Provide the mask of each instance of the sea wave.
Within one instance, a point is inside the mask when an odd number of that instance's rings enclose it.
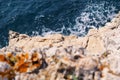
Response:
[[[117,8],[113,5],[109,5],[109,2],[106,2],[104,1],[100,3],[95,3],[86,5],[85,9],[83,9],[79,16],[75,18],[75,25],[71,26],[67,26],[63,25],[63,27],[59,28],[59,27],[55,30],[49,29],[51,28],[46,28],[44,25],[40,30],[42,29],[42,34],[38,33],[41,31],[37,30],[38,31],[32,31],[32,36],[38,35],[42,35],[42,36],[50,34],[54,34],[58,33],[62,34],[66,33],[64,34],[74,34],[72,35],[83,36],[87,34],[85,33],[87,33],[89,29],[94,28],[98,28],[104,26],[104,24],[110,21],[116,14]],[[44,17],[44,15],[40,15],[42,16],[38,16],[40,17]],[[38,18],[37,16],[36,18]],[[106,6],[107,5],[109,6]]]
[[[98,28],[104,26],[104,24],[110,21],[119,10],[120,12],[120,0],[28,0],[30,1],[22,0],[23,1],[17,0],[0,0],[0,47],[6,46],[8,43],[8,34],[9,30],[11,30],[32,36],[40,35],[42,36],[50,34],[54,34],[59,33],[64,35],[68,35],[73,34],[78,36],[82,36],[86,35],[89,29],[94,28]]]

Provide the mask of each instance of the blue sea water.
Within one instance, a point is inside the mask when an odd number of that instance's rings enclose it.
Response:
[[[2,47],[8,44],[8,31],[11,30],[21,33],[23,33],[27,34],[31,36],[40,35],[45,36],[43,35],[49,34],[60,33],[66,35],[74,34],[78,36],[83,36],[87,33],[90,28],[98,28],[102,26],[104,26],[105,23],[110,21],[120,10],[120,0],[0,0],[0,47]]]

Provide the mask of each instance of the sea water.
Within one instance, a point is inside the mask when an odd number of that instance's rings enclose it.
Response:
[[[49,34],[59,33],[64,35],[68,35],[73,34],[79,36],[85,36],[90,28],[98,28],[104,26],[106,22],[109,22],[120,10],[120,0],[0,0],[0,47],[6,46],[8,43],[8,34],[9,30],[12,30],[20,33],[27,34],[31,36],[41,35],[42,36]]]

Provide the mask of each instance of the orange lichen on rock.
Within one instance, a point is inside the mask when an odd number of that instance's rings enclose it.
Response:
[[[22,59],[18,60],[15,64],[14,69],[16,70],[20,69],[18,68],[21,67],[24,63],[24,59]]]
[[[33,53],[18,53],[15,55],[13,55],[13,54],[9,52],[9,53],[4,54],[0,54],[0,62],[6,62],[4,63],[9,64],[14,71],[22,73],[27,72],[31,72],[35,69],[39,68],[40,67],[42,63],[42,59],[40,58],[42,58],[40,54],[40,53],[35,52]],[[1,72],[0,75],[2,75]],[[9,72],[4,72],[7,73]]]
[[[12,66],[14,66],[17,61],[16,55],[15,57],[12,53],[6,53],[5,58],[6,56],[7,63],[8,63]]]
[[[7,53],[6,56],[10,58],[11,57],[14,55],[11,53]]]
[[[30,72],[35,69],[39,67],[39,66],[42,64],[38,62],[41,62],[39,58],[37,53],[33,53],[32,56],[27,53],[23,53],[25,54],[21,54],[16,56],[18,60],[15,64],[14,69],[18,71],[19,72]],[[31,57],[30,59],[28,58]]]
[[[32,54],[32,56],[31,60],[33,61],[37,61],[39,58],[38,59],[38,54],[36,52]]]
[[[21,73],[26,72],[27,72],[27,71],[31,64],[30,62],[26,62],[18,66],[17,71]],[[16,66],[17,66],[17,65],[16,64]]]
[[[6,61],[5,56],[2,54],[0,54],[0,61],[3,61],[1,62]]]
[[[8,70],[4,72],[0,72],[0,75],[3,79],[3,77],[7,77],[9,79],[7,80],[12,80],[15,76],[15,74],[13,70],[11,69],[9,70]]]
[[[19,53],[21,54],[17,54],[16,57],[18,60],[18,61],[21,60],[25,60],[26,58],[26,60],[29,58],[29,54],[27,53]]]
[[[42,64],[42,59],[40,58],[42,58],[40,54],[36,52],[35,51],[32,55],[31,60],[32,60],[32,64],[29,69],[30,71],[35,69],[36,68],[40,67]]]

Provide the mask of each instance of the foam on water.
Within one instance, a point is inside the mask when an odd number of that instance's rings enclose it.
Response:
[[[52,30],[43,26],[41,29],[42,29],[42,33],[41,35],[53,34],[58,33],[64,34],[65,33],[70,32],[68,33],[73,34],[79,36],[84,36],[87,32],[89,29],[94,28],[98,28],[102,26],[104,26],[105,23],[110,21],[115,15],[116,14],[115,11],[117,10],[115,6],[111,5],[108,4],[110,3],[103,1],[105,2],[102,2],[98,4],[98,3],[89,4],[84,8],[86,9],[83,9],[78,17],[76,17],[75,21],[75,25],[73,26],[64,26],[63,24],[63,27],[57,30]],[[32,31],[32,34],[35,35],[40,35],[39,32],[40,31]]]
[[[42,35],[42,36],[50,34],[60,33],[66,35],[74,34],[75,35],[79,36],[83,36],[87,33],[90,28],[98,28],[102,26],[107,22],[109,22],[120,9],[120,0],[77,0],[39,0],[32,0],[28,1],[24,0],[23,1],[15,0],[1,0],[0,3],[0,44],[0,48],[4,46],[8,45],[8,39],[9,41],[8,34],[9,30],[11,30],[22,33],[23,34],[27,34],[31,36]]]
[[[115,15],[116,13],[115,14],[116,8],[113,6],[108,6],[106,7],[105,5],[110,3],[104,2],[103,4],[103,2],[100,4],[93,4],[87,5],[83,12],[80,14],[80,16],[75,19],[76,23],[74,27],[73,28],[77,31],[71,30],[71,34],[80,35],[85,35],[87,30],[91,29],[92,28],[98,28],[102,26],[107,22],[111,20]]]

